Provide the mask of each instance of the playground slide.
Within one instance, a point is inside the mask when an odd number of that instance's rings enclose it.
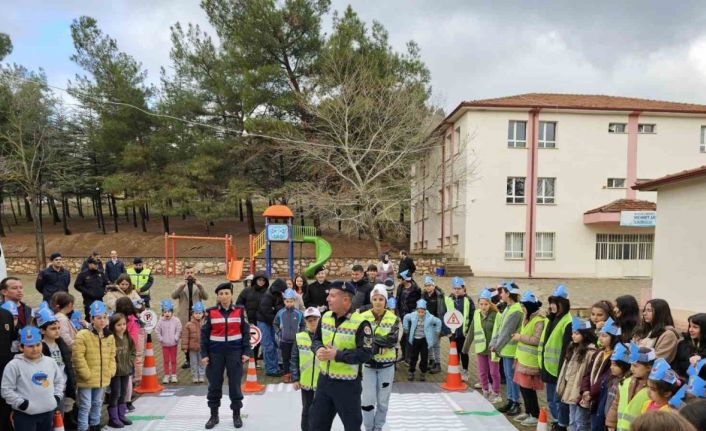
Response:
[[[331,258],[332,252],[332,248],[329,242],[318,236],[303,236],[303,243],[311,243],[315,245],[315,261],[305,269],[304,273],[307,278],[312,278],[315,276],[314,271],[316,267],[323,265]]]

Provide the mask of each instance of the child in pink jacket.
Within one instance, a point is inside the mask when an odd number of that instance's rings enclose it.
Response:
[[[173,315],[173,304],[171,300],[165,299],[160,302],[162,313],[162,317],[156,325],[155,332],[157,339],[162,346],[164,374],[163,383],[178,383],[176,372],[177,368],[176,361],[177,347],[180,340],[182,329],[182,325],[178,317]]]

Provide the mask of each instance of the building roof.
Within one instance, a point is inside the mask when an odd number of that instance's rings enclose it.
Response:
[[[583,214],[608,213],[618,213],[622,211],[652,211],[656,210],[656,203],[644,200],[624,199],[620,199],[586,212]]]
[[[676,173],[667,175],[662,177],[637,184],[631,188],[642,191],[655,191],[662,185],[674,183],[702,176],[706,176],[706,164],[697,168],[686,170]]]
[[[285,205],[272,205],[267,208],[263,213],[263,217],[280,218],[293,218],[294,216],[291,210]]]
[[[529,93],[498,98],[461,102],[446,118],[444,122],[448,121],[464,108],[513,108],[536,109],[562,109],[608,111],[647,112],[656,112],[694,114],[706,114],[706,105],[662,101],[646,99],[600,95],[542,93]]]

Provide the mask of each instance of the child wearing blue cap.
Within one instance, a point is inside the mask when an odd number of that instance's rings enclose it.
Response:
[[[132,339],[127,332],[127,317],[121,313],[115,313],[110,317],[109,328],[114,338],[116,355],[115,359],[116,363],[116,371],[110,382],[110,391],[108,412],[109,414],[109,427],[117,428],[121,428],[125,425],[131,425],[132,421],[126,417],[128,410],[127,404],[128,396],[128,392],[132,390],[130,383],[130,375],[132,374],[136,352],[135,346]]]
[[[417,301],[415,312],[411,312],[404,316],[403,323],[404,333],[406,334],[407,348],[410,353],[410,363],[408,377],[408,381],[413,381],[415,376],[415,369],[421,354],[420,369],[420,381],[425,381],[425,374],[428,369],[428,347],[433,341],[436,335],[440,333],[442,324],[440,320],[428,312],[426,301],[421,299]]]
[[[466,335],[466,339],[462,348],[462,352],[468,354],[472,350],[476,352],[480,385],[484,396],[493,403],[498,403],[502,401],[500,394],[501,381],[499,364],[500,358],[495,354],[490,352],[489,345],[491,339],[496,334],[499,327],[500,315],[496,306],[492,301],[493,293],[487,288],[479,292],[478,308]],[[490,387],[489,377],[492,377],[492,391]]]
[[[657,410],[667,410],[672,409],[668,401],[679,391],[682,383],[677,374],[672,370],[667,361],[662,358],[658,358],[655,362],[648,378],[648,393],[649,399],[642,405],[641,413]]]
[[[110,383],[112,377],[116,371],[116,365],[115,356],[116,352],[114,338],[108,330],[108,319],[107,310],[102,301],[94,301],[90,307],[91,324],[90,328],[80,330],[76,336],[73,348],[72,358],[76,374],[79,397],[78,426],[79,431],[100,430],[101,407],[103,402],[105,389]]]
[[[206,368],[201,362],[202,357],[200,349],[200,343],[201,321],[203,317],[205,308],[202,302],[198,301],[192,305],[191,318],[184,328],[181,339],[181,345],[182,349],[189,359],[189,363],[192,376],[192,383],[203,383],[204,381]]]
[[[14,420],[14,429],[19,431],[30,430],[52,430],[54,411],[59,408],[60,401],[64,394],[65,378],[56,361],[42,354],[42,342],[39,329],[32,326],[26,326],[20,330],[20,346],[22,353],[17,355],[7,365],[4,370],[0,387],[0,393],[4,399],[13,409]]]
[[[650,348],[640,347],[633,342],[629,348],[628,359],[630,363],[630,376],[619,383],[617,392],[610,409],[606,417],[606,424],[609,429],[628,430],[631,424],[640,413],[643,405],[649,399],[647,385],[647,381],[653,365],[656,359],[655,350]]]
[[[457,310],[463,314],[462,325],[450,334],[450,340],[455,341],[459,349],[462,348],[475,311],[475,304],[466,294],[465,281],[459,277],[452,278],[452,293],[446,297],[445,302],[446,310]],[[460,352],[461,366],[462,366],[461,373],[463,382],[468,380],[469,354]]]
[[[275,316],[273,323],[276,337],[279,341],[278,343],[282,358],[283,364],[283,383],[291,383],[291,362],[293,346],[296,340],[296,334],[304,329],[304,322],[303,313],[295,307],[297,296],[296,292],[292,288],[287,288],[283,294],[284,302],[284,307],[279,310]]]
[[[178,379],[176,374],[177,370],[176,355],[182,331],[182,325],[178,317],[173,315],[174,306],[170,299],[160,301],[162,312],[162,316],[155,328],[155,334],[162,347],[163,357],[163,383],[177,383]]]
[[[436,286],[432,277],[426,274],[423,282],[424,284],[421,298],[427,302],[427,310],[437,318],[442,319],[446,311],[446,305],[443,291],[437,286]],[[435,374],[441,372],[440,336],[437,336],[433,344],[429,346],[429,360],[430,374]],[[444,335],[444,329],[443,327],[440,335]]]
[[[506,305],[505,309],[501,313],[498,331],[492,338],[489,344],[491,352],[496,353],[501,359],[507,387],[507,397],[506,404],[497,408],[498,412],[505,413],[510,412],[515,414],[519,414],[520,387],[513,381],[515,366],[515,358],[518,342],[512,340],[512,335],[520,331],[524,318],[524,312],[519,302],[519,298],[520,289],[514,282],[508,281],[498,288],[501,299]]]

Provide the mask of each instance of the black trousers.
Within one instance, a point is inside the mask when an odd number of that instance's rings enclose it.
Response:
[[[90,305],[96,300],[86,300],[84,297],[84,315],[83,317],[86,321],[91,322]]]
[[[54,411],[47,412],[42,414],[28,415],[20,411],[14,411],[13,416],[14,428],[18,431],[50,431],[53,427],[53,423]]]
[[[406,333],[403,333],[402,341],[400,344],[402,352],[402,357],[405,361],[409,361],[410,359],[410,350],[408,342],[407,342],[409,334],[405,332]]]
[[[129,375],[127,376],[116,376],[112,377],[110,382],[110,386],[109,407],[115,407],[120,404],[124,404],[127,393],[127,390],[129,382]]]
[[[343,424],[345,431],[360,431],[362,423],[361,399],[362,389],[360,378],[353,380],[334,380],[325,375],[319,375],[317,389],[309,413],[309,431],[330,431],[334,419],[337,413]]]
[[[221,402],[224,371],[227,371],[228,379],[230,406],[231,410],[239,412],[242,406],[243,395],[241,389],[241,381],[243,370],[241,355],[241,351],[230,353],[209,353],[209,363],[206,369],[206,376],[208,380],[208,390],[207,399],[209,408],[214,409],[219,409]]]
[[[414,339],[413,343],[407,347],[411,350],[410,357],[410,362],[409,371],[414,372],[421,353],[421,360],[419,364],[420,370],[422,373],[426,373],[428,370],[428,346],[425,337],[420,339]]]
[[[309,431],[309,411],[315,395],[315,391],[311,390],[301,389],[302,406],[301,423],[301,431]]]
[[[5,430],[12,431],[13,427],[12,429],[10,418],[12,412],[12,408],[3,400],[5,399],[0,398],[0,430]]]
[[[283,370],[285,374],[290,374],[291,360],[292,352],[294,343],[292,342],[280,341],[279,346],[281,353],[283,365]]]
[[[538,418],[539,416],[539,407],[538,398],[536,390],[532,389],[528,389],[520,386],[520,389],[524,403],[525,407],[525,412],[533,417]]]

